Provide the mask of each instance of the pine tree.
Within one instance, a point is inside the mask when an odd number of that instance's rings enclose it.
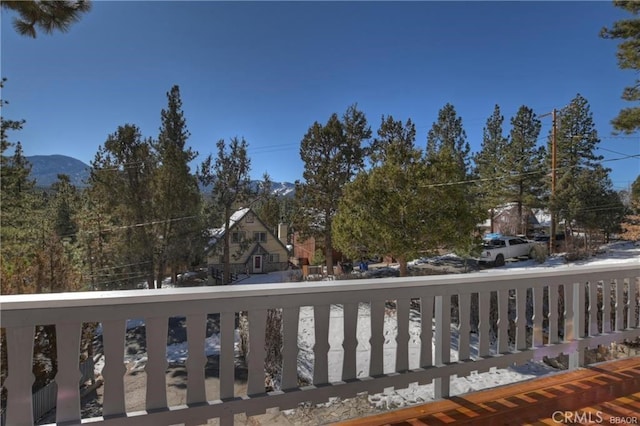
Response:
[[[36,38],[37,34],[36,28],[47,34],[51,34],[55,31],[67,32],[71,25],[79,21],[83,13],[90,11],[91,7],[91,2],[87,0],[77,0],[71,1],[67,0],[59,1],[27,0],[21,0],[17,1],[9,0],[1,0],[0,3],[3,9],[7,9],[18,13],[19,18],[14,18],[13,23],[14,29],[21,35],[33,38]]]
[[[189,164],[198,154],[185,145],[190,135],[187,129],[182,107],[179,86],[173,86],[167,94],[168,106],[161,111],[161,125],[158,140],[153,145],[159,163],[153,178],[153,202],[156,218],[159,223],[155,232],[160,242],[157,254],[157,284],[159,288],[165,275],[165,269],[169,265],[174,281],[179,268],[188,268],[204,249],[199,218],[200,206],[200,195],[196,176],[191,174]]]
[[[362,144],[372,135],[364,113],[358,110],[356,105],[351,105],[340,119],[337,114],[333,113],[325,125],[315,122],[308,130],[300,144],[300,156],[304,163],[303,182],[296,182],[296,199],[298,206],[298,214],[295,220],[296,230],[304,237],[312,236],[324,243],[327,272],[331,274],[333,270],[333,255],[332,224],[344,186],[352,180],[356,173],[364,167],[366,151]]]
[[[495,105],[493,114],[487,120],[486,125],[483,130],[483,140],[480,152],[477,153],[474,159],[475,167],[475,176],[478,180],[478,184],[477,189],[480,203],[484,211],[490,211],[490,231],[494,233],[494,208],[504,203],[504,198],[502,181],[505,177],[505,169],[504,152],[508,142],[503,133],[503,127],[504,118],[501,113],[499,105]]]
[[[435,194],[432,204],[428,204],[432,214],[437,214],[438,220],[434,222],[434,228],[438,234],[440,239],[438,243],[440,247],[447,247],[463,255],[471,255],[476,251],[478,246],[474,230],[486,215],[481,202],[477,198],[475,192],[475,186],[469,182],[472,176],[470,170],[470,149],[462,123],[462,118],[458,116],[453,105],[447,104],[439,111],[438,118],[428,133],[426,162],[429,168],[431,193]]]
[[[622,229],[622,238],[633,241],[640,241],[640,176],[638,176],[631,186],[630,199],[630,208],[621,225]]]
[[[223,285],[231,284],[230,247],[231,236],[229,231],[230,225],[230,219],[235,210],[243,206],[241,205],[255,197],[250,178],[251,161],[247,153],[248,145],[246,141],[236,137],[231,139],[228,149],[225,140],[219,140],[216,145],[217,149],[217,157],[209,155],[200,166],[198,176],[203,186],[212,187],[211,220],[213,227],[223,223],[225,228],[222,247]]]
[[[153,289],[154,275],[154,253],[158,244],[151,225],[155,219],[152,201],[152,183],[156,167],[156,158],[151,154],[151,140],[143,140],[139,129],[134,125],[127,124],[118,128],[116,132],[108,136],[107,140],[97,153],[93,162],[89,183],[88,193],[92,209],[102,208],[95,215],[104,219],[99,224],[98,232],[93,234],[97,244],[106,244],[114,266],[106,265],[109,270],[100,284],[104,289],[135,286],[141,279],[146,279],[149,287]]]
[[[511,128],[509,141],[504,150],[503,157],[504,165],[508,168],[500,184],[503,188],[505,201],[516,204],[517,212],[518,234],[526,234],[528,227],[528,217],[522,212],[525,207],[531,208],[540,206],[540,200],[547,184],[544,179],[546,174],[545,163],[545,151],[543,147],[536,146],[541,128],[541,123],[532,109],[522,105],[516,114],[511,120]]]
[[[9,140],[9,132],[21,130],[24,124],[24,120],[12,120],[0,115],[0,224],[0,282],[2,294],[23,293],[32,293],[37,289],[33,277],[33,262],[36,255],[41,227],[40,222],[40,215],[42,208],[39,198],[34,194],[35,181],[28,179],[31,167],[23,154],[21,142],[13,142]],[[9,103],[5,100],[0,98],[0,109],[4,114],[4,107]],[[6,79],[1,79],[0,88],[4,87]]]
[[[427,157],[433,156],[442,151],[446,151],[455,157],[460,173],[460,178],[463,179],[467,177],[469,173],[470,156],[470,147],[467,141],[466,133],[462,125],[462,118],[458,116],[453,105],[447,103],[439,112],[437,121],[433,123],[432,128],[429,130],[427,138]]]
[[[600,141],[587,100],[578,94],[568,106],[559,111],[556,135],[557,142],[556,146],[557,152],[556,190],[551,199],[551,207],[564,222],[567,233],[571,236],[574,225],[588,227],[591,221],[587,213],[607,203],[601,199],[607,197],[612,185],[608,176],[609,170],[600,165],[603,157],[596,154],[595,151]]]
[[[607,39],[618,39],[622,40],[618,46],[618,66],[622,69],[627,69],[636,70],[636,75],[640,68],[640,18],[637,17],[640,12],[640,2],[635,0],[631,1],[627,0],[614,0],[614,5],[632,14],[635,17],[631,19],[625,19],[615,22],[611,28],[603,28],[600,33],[600,36]],[[617,117],[612,120],[612,124],[616,130],[629,134],[633,133],[640,129],[640,106],[633,106],[621,110]],[[640,101],[640,79],[636,78],[635,83],[631,86],[625,88],[622,95],[622,99],[631,102],[636,102]]]
[[[372,154],[373,167],[368,171],[361,171],[352,182],[346,185],[333,225],[333,236],[337,247],[353,259],[361,258],[372,254],[392,256],[400,263],[400,276],[407,276],[407,262],[436,243],[429,244],[429,238],[436,238],[437,234],[432,227],[435,217],[429,207],[435,200],[426,185],[428,172],[420,150],[415,147],[415,127],[409,118],[405,124],[390,117],[383,117],[378,134],[372,145]]]

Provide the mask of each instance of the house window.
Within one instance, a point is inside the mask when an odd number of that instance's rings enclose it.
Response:
[[[254,232],[254,240],[257,242],[265,243],[267,240],[267,236],[266,232]]]
[[[271,253],[273,254],[269,254],[269,262],[272,263],[276,263],[280,262],[279,258],[279,254],[277,253]]]
[[[242,231],[236,231],[238,232],[233,232],[231,235],[231,242],[234,243],[239,243],[243,240],[245,239],[245,233]]]

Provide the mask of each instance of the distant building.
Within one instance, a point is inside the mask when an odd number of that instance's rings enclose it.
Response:
[[[230,258],[231,274],[248,274],[263,273],[287,269],[289,262],[289,253],[286,246],[287,230],[286,225],[279,225],[278,236],[274,235],[253,211],[249,208],[242,208],[234,213],[229,220],[230,244]],[[223,249],[225,229],[222,227],[211,230],[211,239],[208,249],[207,261],[210,272],[219,273],[223,270]]]
[[[505,235],[524,235],[531,237],[538,232],[542,227],[533,210],[525,206],[522,207],[522,223],[518,218],[518,207],[516,203],[509,203],[489,211],[489,215],[493,214],[493,227],[490,218],[481,224],[480,227],[483,232],[488,232],[499,233]]]

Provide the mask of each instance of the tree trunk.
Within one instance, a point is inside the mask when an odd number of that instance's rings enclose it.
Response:
[[[325,235],[325,258],[327,271],[327,275],[333,275],[333,252],[332,245],[331,236],[332,235],[329,234]]]
[[[225,230],[224,235],[223,258],[223,280],[222,284],[225,285],[230,284],[230,244],[229,221],[231,216],[230,209],[226,208],[225,211]]]
[[[401,277],[405,277],[408,276],[408,267],[406,258],[402,257],[399,257],[398,259],[400,275]]]
[[[494,219],[495,213],[493,208],[491,208],[490,213],[490,233],[494,233],[495,231]]]
[[[325,221],[325,258],[327,270],[327,275],[333,275],[333,252],[331,230],[331,221],[330,212],[326,210],[325,215],[326,220]]]

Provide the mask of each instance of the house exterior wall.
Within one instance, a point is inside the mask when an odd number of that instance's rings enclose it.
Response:
[[[231,272],[236,274],[269,272],[286,269],[288,265],[288,253],[282,242],[271,232],[265,226],[253,212],[249,212],[229,230],[231,239],[230,244]],[[208,267],[213,270],[223,270],[223,257],[222,253],[223,241],[222,238],[208,256]],[[258,269],[255,256],[261,256]]]

